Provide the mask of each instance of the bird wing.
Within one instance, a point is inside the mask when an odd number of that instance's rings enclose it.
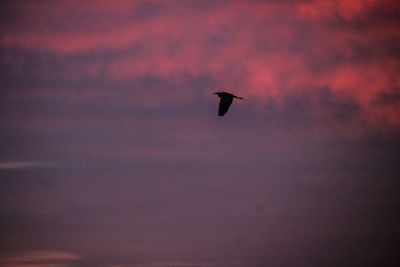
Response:
[[[228,96],[224,96],[220,99],[218,115],[221,116],[222,116],[227,112],[229,108],[232,103],[233,99],[233,97]]]
[[[231,93],[232,97],[240,99],[242,99],[244,98],[236,96],[232,94]]]

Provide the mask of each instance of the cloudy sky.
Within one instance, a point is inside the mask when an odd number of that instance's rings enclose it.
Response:
[[[385,266],[396,258],[400,221],[395,214],[399,212],[400,116],[400,2],[391,0],[198,1],[104,1],[21,1],[0,2],[0,266],[191,266],[195,267],[330,266]],[[212,92],[228,91],[245,99],[235,100],[225,117],[217,117],[218,99]]]

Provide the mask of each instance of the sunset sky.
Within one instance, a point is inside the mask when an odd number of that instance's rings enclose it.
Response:
[[[246,1],[202,0],[134,1],[114,0],[28,1],[0,1],[0,266],[110,266],[201,267],[326,266],[386,266],[398,259],[400,195],[400,2],[396,0],[260,0]],[[219,99],[212,92],[225,91],[244,98],[233,103],[225,117],[217,116]]]

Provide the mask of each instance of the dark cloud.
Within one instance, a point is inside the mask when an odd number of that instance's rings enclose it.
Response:
[[[374,105],[397,105],[400,100],[400,89],[398,88],[394,88],[396,89],[389,90],[389,92],[385,91],[382,91],[378,93],[376,99],[371,103]]]
[[[301,92],[290,95],[286,95],[283,99],[281,105],[274,101],[270,101],[266,106],[265,117],[265,123],[273,128],[280,127],[292,130],[311,129],[321,127],[325,127],[334,131],[336,126],[340,125],[344,127],[353,127],[355,122],[364,118],[360,117],[361,109],[356,100],[344,95],[332,92],[328,87],[321,87],[309,92]]]
[[[140,3],[135,9],[135,16],[133,17],[140,19],[152,19],[163,10],[165,10],[165,5],[161,3],[155,2],[142,2],[144,3]]]

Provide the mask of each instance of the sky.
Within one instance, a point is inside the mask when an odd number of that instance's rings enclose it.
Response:
[[[118,0],[28,1],[0,1],[0,266],[108,266],[199,267],[326,266],[388,266],[398,264],[399,218],[400,139],[400,3],[396,0],[324,0],[208,1],[202,0],[138,1]],[[217,116],[219,98],[213,92],[230,92],[245,99],[235,99],[228,113],[222,117]]]

